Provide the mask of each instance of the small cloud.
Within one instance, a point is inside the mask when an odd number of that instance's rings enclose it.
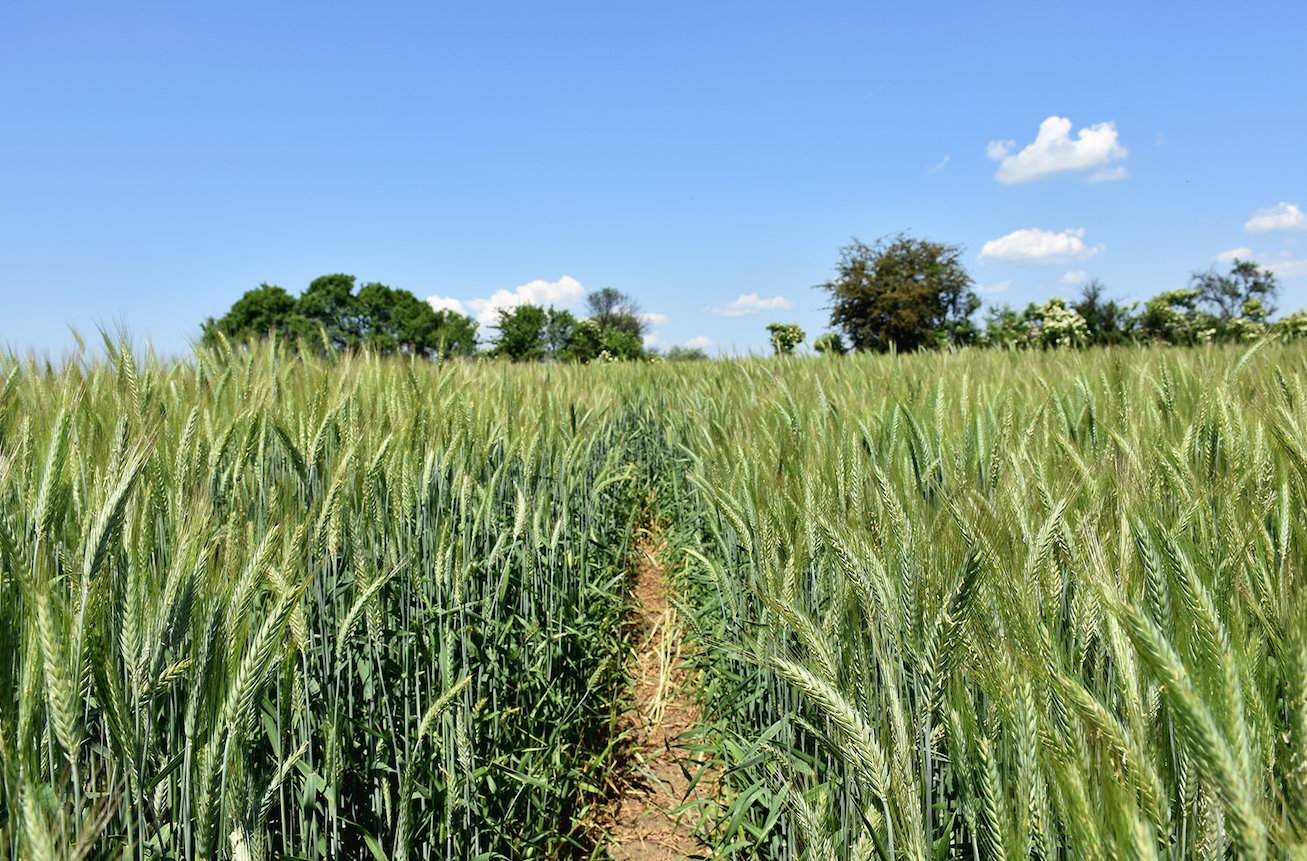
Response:
[[[793,306],[789,300],[782,296],[764,298],[755,292],[741,294],[732,302],[725,306],[711,306],[706,309],[709,313],[721,316],[735,317],[761,313],[767,311],[788,309]]]
[[[1001,161],[1007,156],[1017,143],[1013,140],[1009,139],[1007,140],[998,140],[990,141],[986,147],[986,154],[989,159],[995,161]]]
[[[1297,205],[1286,202],[1281,202],[1274,207],[1257,211],[1244,225],[1244,230],[1251,233],[1307,229],[1307,216]]]
[[[980,293],[986,295],[994,295],[1002,293],[1010,289],[1012,285],[1012,280],[1005,280],[992,285],[977,285],[976,290]]]
[[[1285,259],[1265,264],[1265,268],[1270,269],[1277,277],[1285,279],[1296,279],[1302,277],[1307,277],[1307,259]]]
[[[1062,285],[1073,286],[1078,286],[1087,282],[1091,279],[1088,272],[1083,270],[1075,270],[1066,272],[1060,277],[1059,281]]]
[[[650,326],[655,326],[664,324],[668,322],[670,318],[665,314],[654,312],[644,312],[639,315],[641,321]]]
[[[951,156],[946,154],[940,161],[927,167],[926,171],[927,175],[932,175],[937,174],[944,170],[947,167],[951,160]]]
[[[1095,172],[1088,177],[1088,181],[1092,183],[1109,182],[1121,181],[1129,177],[1129,171],[1123,166],[1118,166],[1113,168],[1104,168]]]
[[[1001,162],[994,178],[1002,184],[1017,184],[1060,172],[1101,168],[1091,179],[1099,181],[1125,178],[1124,174],[1106,170],[1105,165],[1112,161],[1124,159],[1129,151],[1120,144],[1114,122],[1106,122],[1080,129],[1073,139],[1070,134],[1073,122],[1065,117],[1049,116],[1040,125],[1035,141],[1012,155],[1013,141],[991,141],[985,150],[989,159]]]
[[[1221,252],[1214,257],[1216,261],[1229,263],[1238,260],[1253,260],[1255,255],[1251,248],[1243,247],[1238,247]]]
[[[1056,263],[1085,259],[1103,252],[1103,246],[1087,246],[1083,239],[1085,231],[1081,229],[1070,229],[1059,232],[1048,231],[1037,228],[1028,228],[1014,231],[1000,238],[988,241],[982,247],[979,258],[983,261],[998,261],[1016,263]]]
[[[644,347],[652,347],[658,344],[660,340],[659,334],[655,332],[651,332],[644,335],[642,339]]]
[[[436,311],[452,311],[459,314],[466,314],[464,303],[458,299],[450,297],[444,297],[437,295],[432,295],[426,299],[427,303]]]
[[[713,346],[713,341],[710,337],[703,335],[699,335],[690,338],[684,342],[684,346],[691,348],[702,349],[707,349]]]

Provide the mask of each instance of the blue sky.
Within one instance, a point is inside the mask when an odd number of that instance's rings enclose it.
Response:
[[[68,328],[122,327],[166,352],[184,351],[203,317],[220,314],[245,290],[267,280],[297,292],[314,276],[339,270],[482,310],[530,296],[574,305],[583,290],[611,285],[634,295],[655,318],[657,344],[710,343],[715,350],[764,350],[766,322],[797,321],[813,336],[826,328],[825,298],[818,290],[850,236],[870,240],[902,230],[959,245],[985,299],[1020,304],[1070,289],[1079,272],[1101,278],[1115,296],[1131,300],[1183,285],[1189,272],[1238,247],[1279,271],[1282,309],[1307,306],[1307,3],[910,4],[834,3],[266,4],[10,3],[0,10],[0,343],[56,353],[72,343]]]

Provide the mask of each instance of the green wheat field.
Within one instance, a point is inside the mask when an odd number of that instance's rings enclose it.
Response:
[[[1265,342],[1251,347],[1129,348],[567,366],[296,355],[279,345],[207,350],[170,362],[115,348],[108,359],[0,362],[0,851],[6,859],[603,859],[602,810],[620,775],[636,535],[653,528],[684,616],[701,718],[694,738],[710,760],[716,800],[695,809],[705,856],[747,859],[926,859],[1307,858],[1307,348]]]

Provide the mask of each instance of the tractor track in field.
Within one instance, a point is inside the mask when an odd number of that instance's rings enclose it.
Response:
[[[682,659],[684,631],[670,596],[671,589],[662,560],[663,544],[656,534],[640,533],[633,594],[635,605],[632,621],[638,631],[629,665],[633,700],[623,719],[631,738],[629,769],[621,791],[611,802],[606,846],[613,861],[644,861],[709,857],[712,853],[694,835],[705,805],[715,803],[717,784],[703,760],[692,752],[688,734],[697,724],[700,709],[688,687],[688,672]]]

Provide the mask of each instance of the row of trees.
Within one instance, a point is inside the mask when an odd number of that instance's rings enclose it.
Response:
[[[580,319],[567,310],[528,304],[501,313],[497,337],[489,354],[515,361],[557,361],[588,362],[598,360],[631,360],[645,357],[644,337],[647,326],[635,301],[621,291],[608,287],[590,293],[586,300],[589,316]]]
[[[1073,347],[1148,342],[1190,345],[1204,342],[1249,340],[1273,330],[1287,338],[1307,337],[1307,312],[1299,312],[1273,322],[1278,284],[1273,273],[1251,261],[1234,260],[1228,272],[1209,271],[1192,274],[1188,287],[1164,292],[1142,303],[1122,303],[1108,298],[1100,281],[1088,281],[1074,301],[1055,298],[1017,310],[1005,304],[989,307],[979,325],[974,319],[981,305],[959,247],[900,235],[871,245],[855,240],[841,250],[834,278],[818,287],[830,294],[832,331],[819,336],[812,345],[819,353],[841,354],[847,351],[911,351],[952,346],[1025,347]],[[409,292],[373,282],[357,287],[354,275],[334,274],[315,278],[298,298],[268,283],[244,294],[223,317],[202,324],[205,342],[222,337],[238,341],[273,336],[339,350],[365,348],[437,358],[467,357],[478,353],[477,322],[451,310],[438,311]],[[587,315],[581,318],[564,309],[527,304],[502,311],[483,355],[517,361],[584,362],[657,358],[658,353],[644,344],[648,327],[637,303],[622,291],[605,287],[586,296]],[[767,327],[774,353],[791,354],[807,337],[796,323],[773,323]],[[677,347],[662,356],[671,360],[708,358],[701,350]]]
[[[208,319],[201,325],[205,344],[222,338],[239,342],[275,336],[295,343],[335,350],[369,349],[377,352],[411,354],[433,359],[468,357],[478,354],[478,322],[451,310],[437,311],[408,291],[370,282],[356,289],[356,277],[335,273],[314,279],[298,298],[280,287],[264,284],[243,294],[220,319]],[[514,361],[549,361],[582,362],[652,358],[660,354],[643,344],[648,327],[635,300],[612,287],[590,292],[586,299],[588,315],[580,318],[565,309],[526,304],[501,311],[490,342],[479,354]],[[675,346],[662,356],[670,360],[707,359],[703,350]]]
[[[836,329],[815,339],[817,352],[839,354],[848,349],[909,352],[920,349],[969,345],[1007,348],[1109,345],[1139,342],[1160,342],[1179,345],[1253,339],[1273,329],[1286,338],[1307,337],[1307,312],[1295,313],[1272,323],[1278,286],[1274,273],[1249,261],[1235,260],[1227,273],[1213,270],[1192,274],[1188,287],[1164,292],[1146,302],[1125,304],[1107,298],[1102,284],[1097,279],[1084,284],[1076,301],[1053,298],[1018,311],[1006,304],[988,308],[982,326],[973,320],[981,304],[957,247],[901,235],[869,245],[856,240],[842,249],[835,278],[818,286],[831,296],[831,325]],[[776,354],[790,353],[803,339],[803,331],[793,324],[773,324],[768,327]]]
[[[353,275],[331,274],[314,279],[298,298],[276,285],[263,284],[241,296],[221,319],[207,319],[202,325],[203,342],[211,343],[221,336],[237,342],[274,336],[296,343],[310,343],[337,350],[350,350],[365,347],[383,353],[399,352],[433,358],[471,356],[476,349],[477,323],[466,316],[447,310],[437,311],[408,291],[373,282],[355,290],[356,279]]]

